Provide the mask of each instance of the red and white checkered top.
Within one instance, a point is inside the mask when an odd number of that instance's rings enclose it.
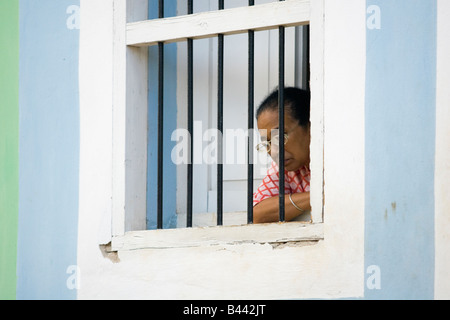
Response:
[[[267,172],[267,176],[263,179],[262,183],[254,194],[253,197],[253,206],[266,199],[275,196],[279,195],[279,169],[276,163],[273,161],[271,166]],[[285,176],[285,194],[297,193],[310,191],[310,183],[311,173],[309,169],[305,166],[295,171],[286,171]]]

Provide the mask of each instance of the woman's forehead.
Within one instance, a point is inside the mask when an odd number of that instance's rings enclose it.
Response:
[[[258,128],[260,129],[273,130],[278,129],[279,125],[279,117],[278,110],[266,110],[260,114],[257,120]],[[295,123],[294,118],[293,120],[287,111],[285,114],[285,128],[290,127]]]

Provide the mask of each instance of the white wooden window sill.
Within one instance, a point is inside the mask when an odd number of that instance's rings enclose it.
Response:
[[[121,236],[117,236],[113,237],[112,246],[112,251],[124,251],[146,249],[159,249],[178,248],[201,247],[224,245],[255,244],[278,244],[291,242],[314,241],[324,240],[324,228],[323,223],[289,222],[279,223],[255,224],[236,226],[200,227],[195,228],[175,229],[132,231],[128,232]]]

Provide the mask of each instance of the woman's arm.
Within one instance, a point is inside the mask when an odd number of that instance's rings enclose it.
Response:
[[[253,209],[254,223],[262,223],[279,222],[279,196],[273,196],[275,197],[268,198],[255,205]],[[290,195],[295,204],[300,208],[306,211],[311,210],[310,203],[310,192],[304,192],[300,193],[297,193]],[[291,221],[303,213],[296,208],[295,208],[291,202],[287,193],[285,196],[285,217],[286,221]]]

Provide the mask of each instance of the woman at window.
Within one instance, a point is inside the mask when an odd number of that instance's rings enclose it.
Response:
[[[285,88],[284,94],[285,104],[285,123],[284,138],[285,148],[284,157],[285,171],[284,175],[285,183],[285,221],[290,221],[304,214],[308,214],[311,209],[310,203],[310,96],[309,91],[293,88]],[[278,90],[276,90],[263,101],[257,111],[257,123],[262,142],[256,147],[259,151],[268,153],[273,161],[262,183],[254,194],[253,200],[254,210],[254,223],[279,222],[279,176],[278,159],[279,135],[278,130],[279,122],[278,99]]]

